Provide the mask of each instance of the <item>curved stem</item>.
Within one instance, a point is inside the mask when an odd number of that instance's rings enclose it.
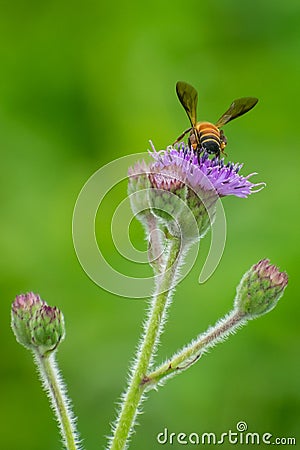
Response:
[[[114,428],[114,434],[110,441],[108,449],[112,450],[122,450],[126,447],[128,440],[133,428],[138,409],[142,399],[143,389],[142,382],[151,364],[153,356],[155,352],[162,329],[167,306],[170,302],[172,290],[176,277],[178,265],[181,259],[180,254],[182,254],[179,240],[174,238],[170,242],[169,252],[165,268],[162,274],[157,277],[156,291],[153,297],[147,321],[144,328],[144,334],[137,352],[134,365],[132,369],[128,388],[123,397],[120,413]]]
[[[192,342],[177,353],[154,371],[146,376],[143,382],[144,389],[151,389],[160,384],[168,378],[180,373],[188,368],[196,362],[200,358],[202,354],[217,343],[223,341],[240,326],[246,324],[247,320],[244,314],[240,313],[239,311],[233,310],[233,311],[217,322],[214,326],[209,328],[206,332],[201,334]]]
[[[63,442],[67,450],[78,450],[81,448],[79,444],[78,437],[75,427],[75,420],[70,405],[70,400],[67,398],[65,385],[63,383],[57,367],[54,354],[48,356],[42,355],[38,352],[34,352],[35,359],[43,384],[43,386],[51,402],[51,405],[55,412]]]

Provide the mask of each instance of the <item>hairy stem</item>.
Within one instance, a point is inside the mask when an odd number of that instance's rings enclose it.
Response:
[[[54,354],[47,356],[41,355],[38,351],[34,352],[35,359],[43,384],[43,386],[50,400],[51,405],[54,410],[64,445],[67,450],[78,450],[81,448],[79,444],[78,435],[76,431],[74,415],[71,410],[71,403],[66,394],[66,389],[58,370]]]
[[[164,270],[157,278],[156,290],[152,300],[151,307],[149,311],[148,319],[145,324],[144,331],[131,373],[128,389],[124,394],[120,412],[114,428],[114,432],[108,447],[111,450],[122,450],[127,448],[128,439],[133,430],[135,419],[142,399],[143,389],[142,382],[151,364],[153,356],[155,352],[162,329],[167,306],[170,302],[172,291],[176,278],[177,271],[181,258],[180,240],[173,238],[170,242],[169,252]]]
[[[218,322],[217,322],[215,326],[211,327],[204,333],[200,335],[192,342],[177,353],[154,371],[146,376],[143,381],[143,385],[145,389],[151,389],[165,381],[168,378],[180,373],[188,368],[195,363],[206,350],[225,339],[239,327],[246,324],[247,320],[244,314],[242,314],[238,311],[234,310]]]
[[[152,214],[147,217],[147,235],[149,240],[148,245],[148,252],[149,262],[153,269],[155,273],[159,273],[164,270],[165,262],[165,257],[164,250],[162,242],[162,232],[159,226],[158,219]]]

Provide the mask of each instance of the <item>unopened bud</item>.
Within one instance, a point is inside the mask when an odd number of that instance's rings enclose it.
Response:
[[[31,331],[29,325],[29,323],[36,310],[42,307],[46,303],[36,294],[31,292],[29,293],[23,294],[16,296],[15,300],[12,305],[11,324],[14,333],[18,342],[23,345],[27,348],[32,348]]]
[[[268,312],[274,308],[281,297],[288,283],[288,275],[284,272],[280,272],[278,268],[275,265],[271,265],[269,259],[263,259],[251,268],[243,277],[237,289],[237,295],[235,301],[235,308],[239,310],[244,315],[251,319],[255,318]]]
[[[44,354],[54,351],[64,337],[65,333],[64,320],[62,312],[56,307],[51,307],[45,304],[40,309],[36,310],[30,322],[30,325],[33,345],[39,348],[39,353]]]
[[[45,355],[55,350],[60,342],[64,337],[65,332],[63,315],[58,308],[49,306],[37,295],[32,293],[18,295],[12,305],[12,328],[18,342],[27,348],[33,350],[38,350],[41,355]]]

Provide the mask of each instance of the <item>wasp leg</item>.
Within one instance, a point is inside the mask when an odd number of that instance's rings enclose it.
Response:
[[[172,145],[173,146],[180,141],[181,141],[186,134],[191,131],[192,128],[190,126],[190,128],[184,131],[175,141]]]
[[[227,144],[227,139],[225,135],[224,134],[223,130],[220,130],[220,149],[221,153],[225,155],[226,157],[227,155],[227,154],[224,150]]]
[[[198,163],[200,164],[200,156],[202,152],[203,154],[203,149],[201,145],[198,132],[194,128],[194,131],[190,134],[188,142],[189,148],[196,154],[197,154]]]

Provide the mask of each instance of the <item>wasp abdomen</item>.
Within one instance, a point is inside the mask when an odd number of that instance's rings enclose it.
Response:
[[[202,121],[197,123],[196,128],[199,133],[204,133],[202,134],[209,132],[214,135],[219,136],[220,134],[220,132],[217,126],[212,123]]]
[[[220,132],[218,128],[213,124],[209,122],[199,122],[196,128],[199,136],[200,146],[208,152],[213,154],[220,155],[220,142],[221,144],[220,136]]]

